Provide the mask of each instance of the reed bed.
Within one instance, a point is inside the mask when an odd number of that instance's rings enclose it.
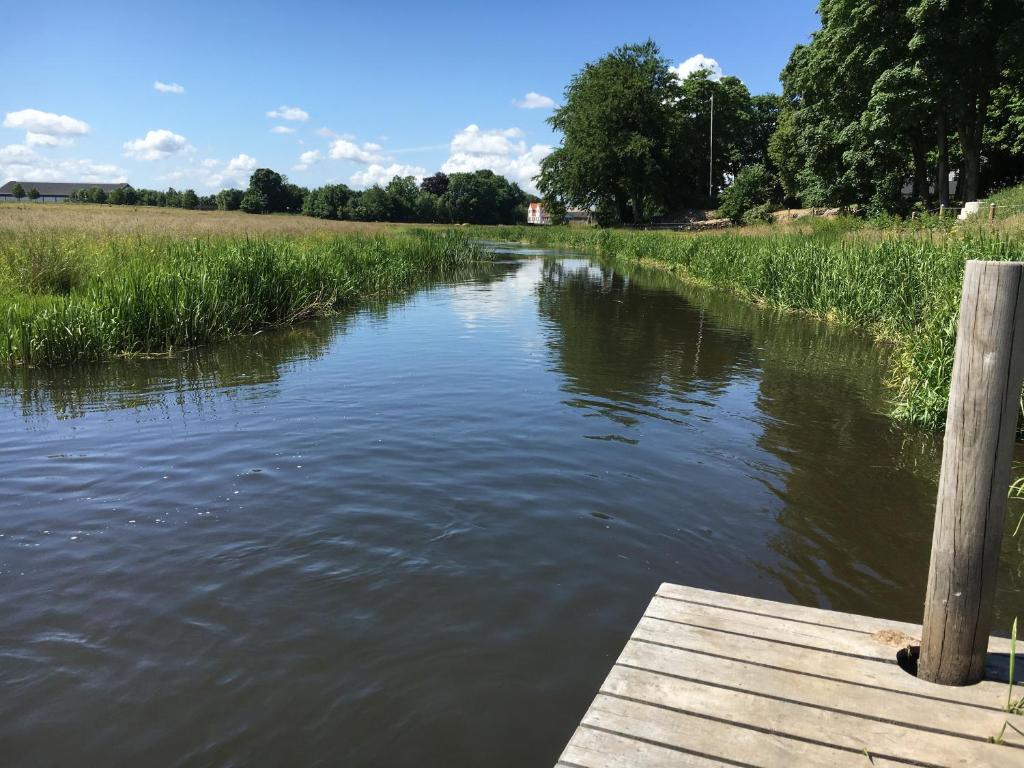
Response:
[[[1024,260],[1024,238],[1009,231],[966,228],[927,239],[894,230],[881,238],[877,231],[860,231],[840,223],[808,233],[723,233],[710,236],[581,228],[488,228],[477,236],[578,250],[630,263],[660,267],[699,284],[732,290],[750,300],[863,327],[895,346],[890,384],[893,388],[893,416],[930,427],[942,426],[948,396],[963,270],[967,259]]]
[[[389,235],[198,237],[158,235],[116,235],[80,232],[0,230],[0,361],[10,365],[50,365],[134,355],[170,352],[327,313],[369,297],[391,294],[488,258],[485,252],[459,232],[408,230]]]

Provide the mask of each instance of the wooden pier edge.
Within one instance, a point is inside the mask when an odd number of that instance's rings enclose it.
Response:
[[[921,626],[668,584],[661,585],[556,765],[566,768],[633,768],[659,766],[860,766],[1024,766],[1024,738],[1002,725],[1008,720],[1024,732],[1024,717],[1005,713],[1009,640],[990,638],[987,680],[970,687],[939,686],[916,678],[897,664],[897,654],[904,645],[919,643]],[[1003,744],[989,742],[1004,729]]]

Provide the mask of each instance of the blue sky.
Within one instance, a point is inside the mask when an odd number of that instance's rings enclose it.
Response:
[[[9,179],[127,181],[138,187],[192,187],[202,195],[226,186],[243,186],[253,167],[272,167],[307,187],[337,181],[360,187],[401,175],[491,167],[527,187],[539,161],[559,139],[544,122],[572,74],[619,44],[654,39],[677,66],[697,55],[712,59],[724,74],[739,76],[754,93],[779,90],[778,75],[794,44],[806,41],[817,25],[814,0],[647,3],[623,2],[490,4],[482,2],[273,3],[183,2],[172,4],[61,1],[4,3],[0,16],[4,37],[4,73],[0,79],[0,183]]]

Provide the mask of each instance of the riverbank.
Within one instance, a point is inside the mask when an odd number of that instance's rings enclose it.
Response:
[[[866,328],[880,340],[896,345],[891,374],[893,416],[929,427],[943,426],[955,342],[957,313],[964,265],[968,259],[1010,260],[1024,258],[1024,237],[1010,230],[988,231],[979,227],[937,233],[899,230],[883,231],[842,221],[801,231],[758,230],[695,235],[560,227],[509,227],[474,230],[476,236],[583,251],[622,262],[657,267],[699,284],[731,290],[749,300]]]
[[[167,353],[328,313],[370,297],[389,295],[486,259],[486,253],[461,233],[452,231],[395,230],[383,235],[348,234],[189,236],[184,234],[118,233],[0,228],[0,361],[9,365],[50,365],[144,354]]]

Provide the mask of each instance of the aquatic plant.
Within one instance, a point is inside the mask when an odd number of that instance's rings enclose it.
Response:
[[[324,314],[367,297],[385,295],[488,257],[459,231],[409,230],[388,235],[218,237],[123,235],[21,231],[0,232],[0,360],[8,364],[46,365],[138,354],[167,352]]]

